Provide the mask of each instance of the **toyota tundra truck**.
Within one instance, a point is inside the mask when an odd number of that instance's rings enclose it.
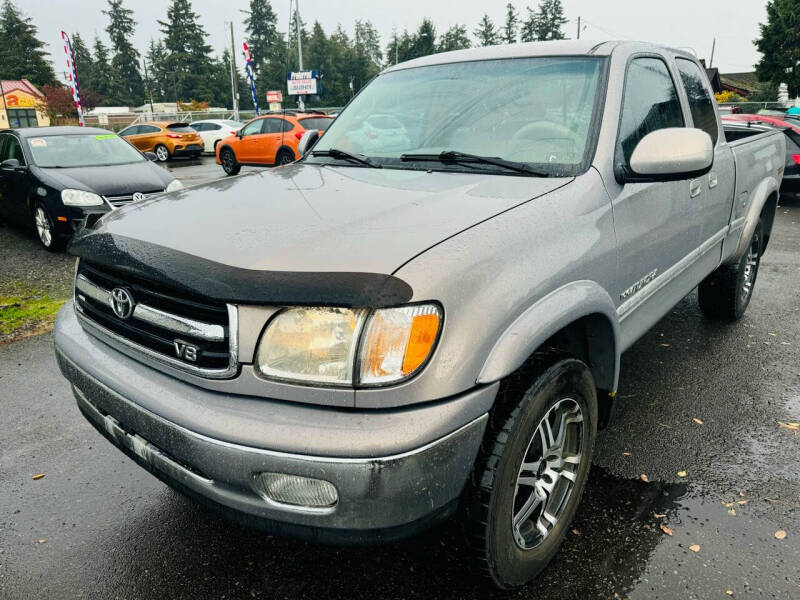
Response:
[[[588,42],[581,40],[481,48],[433,55],[387,68],[358,94],[318,140],[308,131],[298,162],[163,194],[112,212],[76,236],[69,249],[77,258],[73,299],[60,311],[54,331],[57,360],[87,420],[132,459],[177,490],[233,519],[274,533],[331,543],[389,541],[413,534],[454,515],[465,521],[484,572],[502,589],[522,585],[534,578],[555,555],[577,509],[592,461],[596,433],[609,419],[618,385],[621,354],[696,287],[700,309],[710,318],[738,320],[751,300],[761,258],[769,243],[784,166],[785,140],[777,130],[727,142],[706,75],[694,54],[637,42]],[[386,122],[384,131],[364,124]]]

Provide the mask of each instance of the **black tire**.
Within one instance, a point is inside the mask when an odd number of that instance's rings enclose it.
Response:
[[[55,232],[55,225],[46,208],[43,204],[37,202],[32,213],[32,222],[35,233],[42,247],[51,252],[56,252],[61,250],[64,245],[64,239]]]
[[[230,176],[237,175],[241,169],[241,165],[236,160],[235,154],[232,149],[225,147],[220,152],[220,159],[221,165],[226,174]]]
[[[293,152],[284,148],[279,151],[276,156],[275,166],[280,166],[288,164],[294,161],[295,157]]]
[[[164,144],[159,144],[155,146],[154,151],[159,162],[167,162],[171,157],[168,149]]]
[[[524,375],[515,375],[513,380],[505,381],[485,437],[483,449],[477,461],[468,506],[469,525],[473,534],[470,538],[475,547],[480,566],[498,588],[511,589],[525,584],[537,576],[556,554],[575,514],[590,470],[597,429],[598,410],[595,382],[587,366],[577,359],[552,357],[536,365]],[[552,443],[548,451],[543,442],[545,416],[551,429],[560,423],[565,433],[560,445],[570,459],[565,464]],[[513,526],[514,518],[522,516],[530,506],[534,506],[518,527]],[[555,523],[544,519],[545,510],[556,512]],[[561,459],[561,470],[569,472],[569,477],[550,467]],[[551,526],[544,536],[537,526],[541,522]],[[558,411],[562,406],[566,412],[560,420]],[[581,416],[581,422],[572,421],[576,414]],[[538,486],[551,487],[546,494]],[[521,469],[526,458],[528,467]],[[536,498],[544,498],[538,505]],[[549,430],[551,440],[555,433]],[[550,473],[558,473],[554,479]]]
[[[743,316],[751,300],[755,285],[763,249],[763,226],[759,220],[752,237],[748,249],[737,263],[722,265],[702,281],[698,288],[698,298],[700,307],[704,314],[710,317],[731,321],[736,321]]]

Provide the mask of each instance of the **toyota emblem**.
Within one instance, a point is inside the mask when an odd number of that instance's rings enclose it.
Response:
[[[140,192],[136,192],[132,195],[132,199],[134,202],[143,200],[146,198],[145,194],[144,194]]]
[[[132,297],[129,291],[124,288],[117,287],[113,289],[111,293],[111,306],[114,313],[117,317],[123,320],[127,319],[132,315],[135,305]]]

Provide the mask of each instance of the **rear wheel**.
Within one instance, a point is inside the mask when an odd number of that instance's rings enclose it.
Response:
[[[763,245],[763,227],[760,220],[756,227],[747,250],[740,260],[736,263],[723,265],[708,276],[698,287],[698,297],[700,308],[708,316],[733,321],[740,319],[744,314],[752,297],[760,264]]]
[[[37,203],[33,212],[33,224],[39,240],[42,246],[49,251],[54,252],[60,249],[61,245],[61,240],[55,232],[54,224],[46,209],[41,203]]]
[[[241,166],[239,165],[233,152],[230,148],[223,148],[220,152],[220,160],[222,167],[226,174],[230,176],[238,174],[240,172]]]
[[[295,160],[294,154],[290,150],[282,149],[277,153],[276,158],[275,165],[280,166],[291,163]]]
[[[162,144],[160,144],[155,147],[154,151],[159,162],[165,162],[169,160],[170,156],[169,150]]]
[[[505,382],[505,391],[496,408],[485,441],[486,447],[476,469],[469,515],[481,565],[499,588],[508,589],[523,585],[540,573],[557,552],[577,509],[590,470],[597,427],[597,400],[594,380],[587,366],[578,359],[550,360],[549,366],[535,370],[532,383],[528,386]]]

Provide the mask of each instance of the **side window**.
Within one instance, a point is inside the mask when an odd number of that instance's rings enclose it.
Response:
[[[5,153],[4,151],[4,147],[7,142],[8,138],[10,137],[8,134],[4,134],[0,133],[0,162],[1,162],[6,159]]]
[[[707,77],[693,61],[678,58],[676,62],[687,94],[690,110],[695,127],[706,132],[711,136],[713,144],[716,144],[719,134],[716,114],[707,83]]]
[[[218,124],[214,123],[206,123],[205,126],[204,131],[214,131],[222,129],[220,128],[222,127]]]
[[[283,125],[282,130],[284,132],[289,132],[293,130],[294,129],[294,125],[290,122],[286,120],[282,119],[279,120],[281,120]]]
[[[190,125],[191,128],[198,132],[202,132],[207,130],[208,128],[208,124],[202,123],[194,123]]]
[[[140,125],[138,128],[138,134],[150,134],[159,132],[160,130],[158,127],[150,125]]]
[[[118,134],[123,137],[128,136],[134,135],[138,134],[139,126],[133,126],[123,130]]]
[[[631,61],[627,70],[620,126],[618,137],[616,163],[628,164],[636,145],[648,134],[659,129],[686,126],[676,87],[664,62],[658,58],[642,57]]]
[[[263,123],[262,133],[266,134],[270,134],[279,133],[281,129],[282,120],[278,118],[268,118],[264,120],[264,125]]]
[[[26,163],[20,142],[14,135],[9,135],[4,148],[2,160],[13,159],[17,159],[21,165],[27,164]]]
[[[252,135],[261,133],[263,121],[267,119],[258,119],[251,122],[244,126],[242,133],[243,136]]]

